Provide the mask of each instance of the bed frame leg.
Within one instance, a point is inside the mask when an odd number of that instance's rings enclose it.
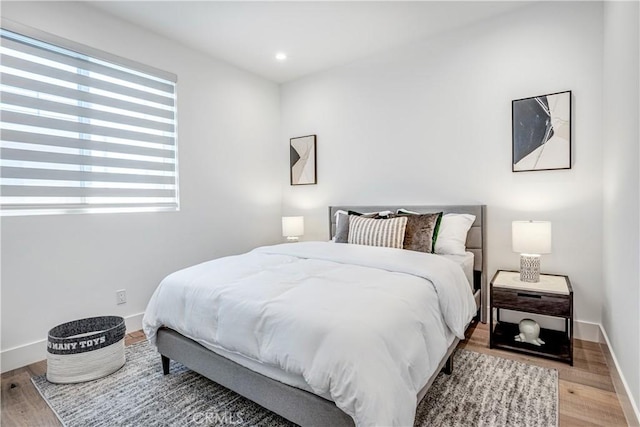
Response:
[[[451,375],[451,374],[453,370],[453,352],[448,358],[442,370],[446,375]]]
[[[170,372],[170,359],[167,357],[163,355],[161,355],[162,364],[163,372],[164,375],[168,375]]]

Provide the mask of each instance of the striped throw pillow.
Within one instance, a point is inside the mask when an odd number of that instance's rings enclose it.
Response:
[[[378,219],[366,218],[353,215],[349,215],[349,222],[348,243],[353,244],[398,248],[402,249],[407,221],[407,217],[399,217],[391,219]]]

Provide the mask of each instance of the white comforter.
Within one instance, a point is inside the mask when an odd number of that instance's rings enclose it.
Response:
[[[167,326],[213,350],[224,349],[301,376],[316,394],[328,396],[359,425],[413,425],[417,402],[417,394],[435,370],[447,350],[447,327],[460,339],[476,311],[475,302],[462,269],[454,263],[436,255],[395,249],[321,242],[306,242],[258,248],[246,254],[218,259],[175,272],[164,279],[151,298],[143,320],[144,331],[153,343],[158,327]]]

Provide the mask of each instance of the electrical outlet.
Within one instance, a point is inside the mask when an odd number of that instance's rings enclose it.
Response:
[[[116,291],[116,301],[118,305],[123,304],[125,304],[127,300],[126,299],[126,290],[122,289],[124,290],[120,290]]]

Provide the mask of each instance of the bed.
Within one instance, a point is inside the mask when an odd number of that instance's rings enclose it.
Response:
[[[336,233],[336,214],[339,210],[366,212],[395,211],[401,207],[416,213],[442,212],[475,215],[475,221],[467,234],[466,248],[472,255],[455,259],[403,250],[321,242],[305,242],[260,248],[238,257],[227,257],[177,272],[165,279],[150,301],[143,324],[145,332],[160,351],[164,374],[169,374],[169,361],[174,360],[299,425],[354,425],[354,419],[360,424],[408,424],[415,413],[415,407],[440,371],[451,369],[452,355],[469,322],[470,303],[474,314],[484,321],[485,276],[484,237],[485,207],[480,205],[467,206],[337,206],[329,208],[329,225],[331,237]],[[408,313],[405,319],[385,315],[388,306]],[[359,308],[357,318],[350,318],[354,302],[361,303],[367,310]],[[370,345],[390,328],[399,333],[387,334],[375,348]],[[389,415],[379,402],[394,398]],[[384,368],[395,359],[402,359],[397,372],[394,367]],[[462,265],[471,261],[473,271],[464,275]],[[215,292],[200,284],[215,281]],[[214,295],[205,305],[203,293]],[[362,386],[374,377],[376,385]],[[362,358],[367,348],[384,349],[369,352]],[[391,282],[393,293],[387,293]],[[304,325],[317,325],[313,330]],[[459,267],[449,268],[457,262]]]

